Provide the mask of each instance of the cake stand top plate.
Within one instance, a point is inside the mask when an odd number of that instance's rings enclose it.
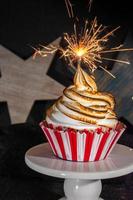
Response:
[[[93,162],[75,162],[62,160],[54,156],[52,151],[48,143],[44,143],[46,144],[41,144],[30,149],[26,152],[25,157],[25,161],[28,166],[32,169],[38,172],[43,174],[60,178],[85,179],[93,180],[96,179],[103,179],[117,177],[128,174],[132,172],[133,172],[133,149],[130,148],[119,144],[116,145],[110,155],[105,160]]]

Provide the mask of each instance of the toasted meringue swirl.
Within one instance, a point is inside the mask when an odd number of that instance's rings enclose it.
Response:
[[[59,98],[53,106],[47,111],[47,115],[46,120],[49,123],[53,123],[57,125],[67,126],[68,127],[80,129],[87,128],[95,128],[98,126],[103,126],[112,128],[116,126],[117,120],[114,110],[115,103],[114,98],[111,94],[103,92],[99,92],[97,91],[97,87],[93,77],[88,75],[88,74],[79,67],[78,68],[74,78],[74,85],[70,86],[63,91],[63,96]]]

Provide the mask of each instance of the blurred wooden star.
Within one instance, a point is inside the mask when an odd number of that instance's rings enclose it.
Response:
[[[14,54],[6,49],[4,47],[0,46],[0,67],[2,76],[0,79],[0,101],[7,101],[10,115],[12,124],[13,123],[24,123],[28,115],[35,100],[52,99],[59,97],[64,87],[60,84],[51,78],[46,74],[50,64],[54,55],[48,56],[50,57],[45,58],[37,57],[34,61],[32,57],[25,61],[18,57]],[[60,40],[60,38],[57,39],[57,40],[52,43],[57,44],[58,44]]]

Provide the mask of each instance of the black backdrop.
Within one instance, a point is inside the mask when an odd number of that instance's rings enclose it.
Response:
[[[55,39],[60,36],[63,32],[70,31],[72,26],[71,20],[68,17],[65,5],[64,0],[25,0],[21,1],[13,0],[1,0],[0,18],[0,43],[17,54],[21,57],[25,59],[30,56],[33,52],[30,45],[34,46],[40,43],[47,44]],[[91,12],[88,12],[88,0],[71,0],[74,9],[75,15],[79,17],[79,19],[93,18],[94,16],[98,16],[98,18],[103,24],[108,25],[122,25],[125,31],[129,28],[132,29],[132,12],[131,0],[122,1],[118,0],[93,0]]]

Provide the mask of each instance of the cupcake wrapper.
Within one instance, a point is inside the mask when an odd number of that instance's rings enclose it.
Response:
[[[53,126],[47,126],[45,122],[41,122],[40,125],[45,135],[46,136],[55,155],[65,160],[80,161],[96,161],[105,159],[110,153],[118,140],[120,136],[121,136],[125,129],[124,127],[120,129],[108,129],[103,131],[102,129],[98,129],[91,131],[85,130],[81,132],[73,129],[65,129],[64,131],[62,127],[58,128],[54,128]]]

